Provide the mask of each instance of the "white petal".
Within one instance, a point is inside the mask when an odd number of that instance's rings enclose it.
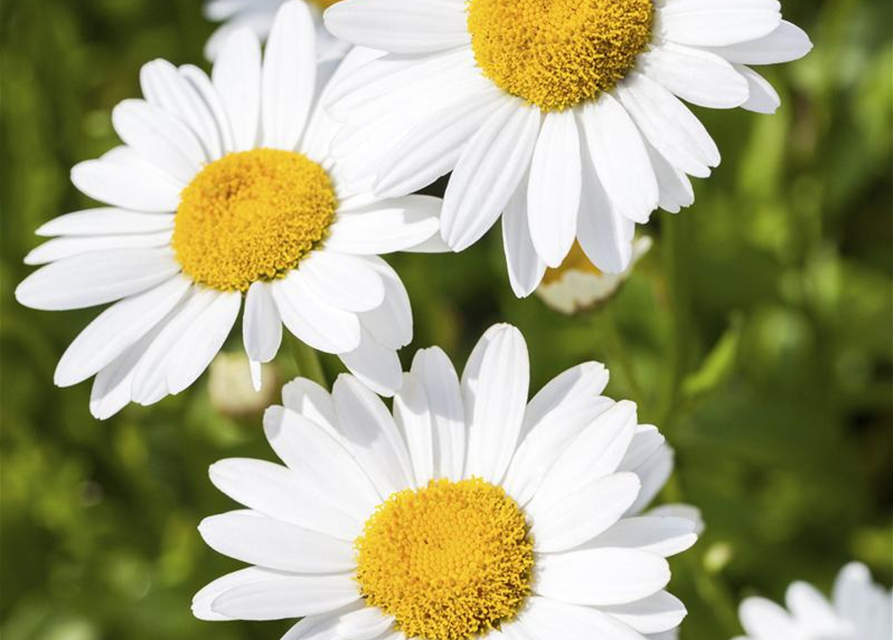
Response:
[[[767,35],[777,28],[781,20],[780,3],[776,0],[728,0],[718,3],[713,0],[667,0],[664,7],[660,9],[660,24],[667,39],[678,43],[700,46],[719,46],[752,40]]]
[[[668,91],[641,73],[632,73],[615,89],[619,98],[648,142],[675,167],[690,175],[701,177],[709,176],[711,167],[719,166],[720,155],[715,143],[699,120],[676,98]]]
[[[691,182],[686,174],[670,164],[651,144],[646,144],[649,154],[658,182],[660,193],[659,207],[671,213],[678,213],[681,209],[692,205],[695,199],[694,192]]]
[[[104,304],[143,292],[169,279],[181,269],[168,249],[143,249],[120,249],[95,252],[64,259],[45,266],[33,273],[17,286],[15,294],[19,303],[35,309],[46,310],[63,310],[84,308]]]
[[[365,328],[361,328],[361,344],[351,352],[338,354],[342,361],[349,371],[374,392],[386,397],[391,397],[400,386],[402,382],[402,367],[395,349],[383,344]]]
[[[296,148],[308,119],[316,84],[316,42],[315,29],[310,11],[305,3],[285,2],[276,15],[266,47],[263,64],[262,79],[262,128],[265,147],[289,150]]]
[[[419,244],[436,234],[440,228],[439,217],[442,203],[440,199],[429,196],[416,195],[382,201],[358,210],[338,214],[334,222],[329,228],[330,234],[326,241],[326,248],[344,253],[359,255],[380,255],[403,250]]]
[[[208,584],[193,597],[192,606],[193,615],[200,620],[211,621],[226,621],[234,619],[211,610],[211,603],[222,593],[234,587],[264,580],[271,574],[268,570],[255,567],[251,567],[222,576]]]
[[[241,292],[228,292],[219,294],[213,302],[207,307],[184,333],[174,347],[174,351],[179,357],[172,357],[168,362],[166,383],[169,393],[178,394],[193,384],[210,364],[222,347],[237,320],[241,305]]]
[[[529,356],[525,340],[517,329],[509,325],[496,325],[485,333],[478,343],[471,355],[462,376],[462,392],[468,426],[468,452],[465,470],[466,476],[476,476],[493,483],[500,483],[516,448],[527,402],[529,387]]]
[[[271,572],[262,580],[234,587],[217,596],[211,603],[212,611],[237,619],[248,620],[272,620],[294,618],[328,612],[345,606],[360,599],[360,595],[354,577],[350,574],[319,576],[298,575]]]
[[[690,519],[674,517],[642,516],[643,517],[624,518],[596,538],[585,545],[586,548],[627,548],[645,551],[665,557],[670,557],[690,548],[697,540],[694,523]]]
[[[614,402],[601,396],[608,381],[608,373],[601,363],[590,362],[569,369],[551,381],[537,393],[528,405],[521,434],[521,441],[503,485],[519,504],[526,504],[534,494],[546,473],[562,451],[589,425]]]
[[[367,475],[346,447],[343,436],[282,407],[274,406],[267,410],[264,417],[264,430],[268,440],[278,456],[298,477],[301,481],[316,489],[321,497],[346,513],[364,519],[370,515],[382,498],[375,490]]]
[[[658,205],[658,185],[641,135],[622,105],[609,94],[605,93],[598,100],[585,103],[579,112],[587,142],[586,147],[601,183],[615,210],[629,219],[641,223],[647,222],[651,213]]]
[[[537,253],[547,265],[554,268],[560,265],[570,250],[576,235],[577,222],[582,186],[582,170],[580,152],[580,135],[572,109],[561,112],[550,112],[545,115],[532,160],[528,193],[528,214],[531,238]]]
[[[355,554],[352,543],[298,527],[288,523],[270,518],[250,510],[231,512],[206,518],[199,524],[199,531],[206,544],[219,553],[247,563],[277,570],[313,574],[349,571],[355,568]]]
[[[567,495],[598,478],[615,472],[627,450],[634,434],[636,423],[636,408],[634,402],[622,401],[615,404],[603,413],[576,438],[559,456],[546,474],[538,491],[531,501],[531,509],[535,503],[548,505]]]
[[[179,204],[179,194],[184,185],[146,161],[137,161],[123,162],[117,159],[108,158],[83,162],[76,165],[71,172],[71,180],[78,190],[98,201],[126,209],[148,212],[171,212],[176,210]]]
[[[340,492],[341,478],[333,479],[329,473],[326,484],[306,482],[306,478],[282,466],[261,460],[239,459],[226,459],[218,462],[211,466],[209,473],[212,483],[221,491],[241,504],[275,519],[351,542],[362,532],[363,525],[368,514],[360,513],[349,514],[335,505],[328,487]],[[372,500],[380,499],[372,491]]]
[[[210,112],[222,147],[221,154],[235,151],[232,129],[222,101],[208,75],[201,69],[193,65],[186,64],[179,67],[179,72],[200,96]]]
[[[231,129],[235,151],[246,151],[254,148],[258,139],[260,114],[261,62],[261,49],[256,35],[246,28],[240,28],[233,33],[226,42],[215,63],[212,73],[212,81],[227,116]]]
[[[192,83],[178,71],[176,67],[166,60],[156,59],[144,65],[140,73],[140,80],[144,96],[149,103],[162,109],[169,114],[183,121],[200,141],[206,158],[214,161],[222,156],[223,149],[219,131],[210,107]]]
[[[749,98],[742,106],[743,109],[757,113],[766,114],[774,114],[781,105],[781,100],[779,95],[769,82],[760,74],[745,66],[741,65],[735,65],[736,70],[747,80],[749,88]]]
[[[169,214],[154,214],[137,212],[114,208],[107,207],[79,211],[59,216],[40,226],[34,233],[39,236],[84,236],[146,234],[172,230],[174,225],[174,216]]]
[[[640,487],[639,477],[632,473],[616,473],[593,481],[551,504],[533,503],[526,509],[533,521],[531,532],[536,545],[536,550],[541,553],[563,551],[579,545],[595,537],[617,522],[635,500]]]
[[[163,322],[154,328],[136,343],[97,373],[91,390],[90,405],[91,414],[99,420],[105,420],[116,414],[132,401],[132,383],[136,367],[145,350],[157,334]]]
[[[113,111],[112,118],[115,130],[123,141],[147,160],[179,181],[187,183],[200,171],[202,166],[208,159],[201,144],[195,135],[184,122],[160,108],[142,100],[125,100],[117,105]]]
[[[521,298],[529,296],[535,290],[542,280],[546,270],[546,265],[539,255],[532,241],[530,226],[528,219],[528,180],[522,180],[512,197],[506,205],[502,220],[503,242],[511,285],[515,295]]]
[[[766,599],[753,597],[745,599],[740,606],[739,615],[743,627],[748,634],[758,639],[767,638],[798,638],[798,631],[790,615],[780,606]]]
[[[406,443],[412,465],[417,486],[425,486],[429,480],[434,479],[434,449],[432,421],[428,407],[429,403],[423,386],[412,373],[404,373],[402,386],[395,395],[393,407],[394,419]]]
[[[335,382],[332,395],[341,429],[353,454],[370,478],[383,498],[413,485],[413,474],[408,452],[394,421],[381,399],[352,376],[342,374]]]
[[[29,265],[40,265],[88,253],[128,248],[132,249],[165,247],[169,245],[172,235],[172,230],[156,233],[117,235],[60,237],[49,240],[28,253],[23,262]],[[155,213],[154,217],[163,217]]]
[[[613,605],[629,603],[657,593],[668,584],[670,577],[669,567],[665,559],[657,555],[639,550],[618,549],[590,549],[538,556],[536,567],[537,578],[533,587],[537,594],[574,604],[587,605]]]
[[[374,640],[389,630],[393,624],[395,617],[384,614],[379,608],[366,606],[365,608],[350,612],[340,617],[336,630],[336,638],[348,638],[352,640]]]
[[[325,24],[329,31],[337,37],[358,45],[404,54],[434,52],[467,44],[470,40],[464,8],[461,4],[450,0],[422,0],[408,4],[400,0],[345,0],[325,12]]]
[[[251,285],[246,295],[245,310],[243,320],[243,340],[248,358],[255,362],[264,363],[272,361],[281,346],[282,336],[282,324],[278,309],[273,298],[271,286],[265,282],[256,282]]]
[[[395,351],[410,343],[413,335],[413,319],[409,296],[399,276],[383,259],[375,257],[367,257],[366,260],[379,275],[385,287],[385,295],[383,303],[375,309],[360,314],[360,321],[366,331],[385,347]]]
[[[185,278],[172,278],[167,282],[155,288],[117,303],[106,310],[81,332],[68,348],[58,364],[54,379],[56,385],[64,387],[71,386],[88,378],[110,363],[147,333],[175,307],[191,285]]]
[[[516,624],[511,626],[520,628],[520,635],[516,640],[553,640],[558,637],[564,640],[644,640],[640,635],[619,621],[597,609],[577,606],[548,598],[538,597],[531,597],[526,608],[520,613]]]
[[[284,385],[282,391],[283,405],[312,421],[335,432],[337,421],[332,399],[329,393],[318,384],[305,378],[298,378]]]
[[[840,618],[831,603],[814,587],[802,581],[798,581],[789,585],[786,591],[785,598],[786,604],[792,615],[803,624],[819,630],[826,629],[830,630],[840,625]]]
[[[465,454],[466,430],[463,404],[458,376],[450,360],[442,350],[436,347],[417,351],[412,363],[411,373],[416,377],[423,388],[434,432],[435,463],[434,467],[436,477],[445,477],[455,481],[463,478]]]
[[[422,189],[450,171],[456,166],[463,148],[474,133],[501,103],[502,93],[497,88],[482,83],[487,81],[465,83],[459,91],[465,93],[465,98],[456,104],[449,104],[435,110],[408,131],[393,146],[382,161],[373,186],[374,192],[381,198],[401,196]]]
[[[364,610],[362,603],[355,603],[343,609],[324,614],[304,617],[283,636],[281,640],[334,640],[335,636],[335,631],[342,617],[350,612]]]
[[[631,514],[640,512],[652,501],[664,486],[671,475],[674,465],[674,452],[668,445],[664,444],[634,471],[639,475],[642,482],[642,489],[636,502],[630,509]]]
[[[644,72],[677,96],[691,103],[705,107],[722,109],[738,107],[748,99],[748,89],[747,84],[728,62],[718,55],[699,49],[667,42],[643,55]]]
[[[198,320],[208,307],[218,297],[219,291],[195,285],[184,298],[183,302],[172,313],[144,353],[135,369],[132,387],[133,401],[146,406],[159,402],[170,393],[167,380],[170,363],[183,357],[177,347],[186,331]],[[180,348],[186,348],[185,342]]]
[[[284,324],[298,338],[313,348],[328,353],[343,353],[353,351],[360,343],[360,324],[356,314],[338,309],[326,303],[310,289],[299,269],[290,273],[286,278],[274,281],[272,285],[272,293]]]
[[[442,217],[442,234],[454,251],[461,251],[478,241],[494,223],[526,173],[532,156],[540,126],[540,113],[538,108],[527,105],[518,98],[505,98],[505,104],[488,119],[470,140],[460,156],[445,194]]]
[[[331,251],[315,251],[300,264],[300,270],[306,280],[307,286],[326,303],[336,308],[354,312],[369,311],[382,305],[385,298],[385,288],[381,278],[366,260],[356,257]]]
[[[630,446],[618,468],[620,471],[634,471],[648,460],[665,442],[664,436],[660,434],[657,428],[652,425],[639,425],[631,442]]]
[[[626,271],[632,260],[632,246],[634,237],[635,223],[618,212],[604,190],[588,152],[584,150],[583,159],[583,179],[582,196],[577,228],[579,242],[589,260],[602,271],[609,274],[618,274]]]
[[[766,36],[757,39],[722,47],[715,47],[710,50],[732,63],[750,65],[761,65],[776,64],[794,61],[804,57],[812,50],[813,46],[807,34],[801,29],[792,23],[782,20],[776,29]]]
[[[661,591],[647,598],[622,605],[602,607],[600,609],[640,632],[648,634],[665,632],[677,628],[685,617],[687,612],[682,602],[666,591]]]

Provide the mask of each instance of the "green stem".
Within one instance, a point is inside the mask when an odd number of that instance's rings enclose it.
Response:
[[[298,375],[304,377],[313,381],[328,389],[328,381],[320,360],[318,352],[301,341],[296,338],[292,342],[292,351],[298,370]]]

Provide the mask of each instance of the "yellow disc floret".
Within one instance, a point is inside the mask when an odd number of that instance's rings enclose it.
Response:
[[[651,39],[654,8],[652,0],[467,0],[468,27],[476,60],[484,75],[505,91],[522,98],[546,111],[560,111],[596,97],[600,92],[612,89],[634,67],[637,56],[645,50]]]
[[[402,491],[391,496],[366,523],[363,535],[357,540],[358,558],[357,577],[366,602],[395,617],[396,624],[406,637],[418,637],[428,640],[466,640],[491,630],[515,616],[529,594],[533,559],[533,547],[525,517],[516,503],[500,488],[479,479],[455,482],[440,478],[421,489]]]
[[[172,246],[183,271],[197,282],[222,291],[246,291],[255,281],[270,281],[285,275],[323,240],[335,215],[337,200],[331,179],[321,166],[298,153],[271,149],[256,149],[251,151],[229,154],[205,167],[183,191],[176,215]]]
[[[591,262],[578,242],[575,242],[570,251],[560,266],[556,268],[548,268],[545,273],[542,282],[544,284],[550,284],[559,281],[570,271],[577,271],[600,276],[604,273]]]

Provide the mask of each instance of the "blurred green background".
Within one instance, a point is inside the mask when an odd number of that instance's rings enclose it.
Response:
[[[758,593],[779,599],[790,580],[807,579],[827,590],[839,567],[853,558],[868,563],[878,579],[890,585],[893,499],[893,236],[891,162],[893,139],[893,17],[889,0],[785,0],[785,16],[809,31],[817,48],[803,61],[766,71],[785,101],[777,116],[698,110],[722,149],[725,160],[712,179],[697,183],[697,204],[677,217],[659,212],[647,229],[657,245],[616,299],[595,314],[566,319],[547,309],[537,298],[517,302],[509,291],[498,233],[459,256],[409,256],[394,260],[410,289],[416,317],[416,343],[402,354],[406,362],[416,347],[439,343],[461,364],[482,330],[495,320],[516,323],[530,342],[535,388],[564,369],[586,359],[605,360],[614,372],[609,393],[638,401],[641,421],[657,423],[677,450],[677,474],[661,499],[690,501],[703,509],[708,529],[696,548],[674,561],[673,589],[690,609],[682,640],[722,640],[738,633],[735,609],[741,597]],[[61,391],[52,386],[52,372],[62,351],[95,312],[41,313],[16,306],[11,292],[28,271],[21,259],[38,241],[32,230],[55,215],[90,206],[68,183],[68,168],[116,145],[108,114],[117,101],[138,95],[138,68],[152,57],[200,63],[202,45],[212,29],[201,17],[199,0],[5,0],[2,4],[2,156],[0,298],[2,302],[2,562],[0,634],[4,640],[114,640],[278,638],[287,623],[203,623],[191,618],[190,596],[210,579],[239,565],[206,549],[194,528],[202,517],[234,507],[206,479],[209,463],[230,456],[272,457],[262,438],[259,413],[225,418],[210,402],[206,376],[188,392],[150,409],[131,407],[105,424],[88,415],[89,383]],[[296,371],[286,349],[278,362],[283,379]],[[330,376],[339,364],[326,360]]]

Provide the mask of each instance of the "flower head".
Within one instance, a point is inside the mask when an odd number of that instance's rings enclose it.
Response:
[[[403,250],[436,250],[440,200],[420,195],[382,201],[367,191],[348,189],[328,148],[337,126],[317,107],[314,27],[306,4],[293,0],[281,6],[263,58],[256,35],[244,28],[233,33],[216,61],[211,79],[195,66],[176,67],[160,59],[146,65],[140,74],[145,100],[126,100],[115,108],[112,121],[124,144],[101,158],[76,165],[71,178],[80,191],[109,206],[61,216],[40,228],[37,234],[55,237],[28,254],[28,264],[46,264],[20,284],[15,293],[21,304],[42,310],[66,310],[113,303],[79,335],[60,360],[54,379],[59,386],[70,386],[96,375],[90,407],[96,417],[109,417],[131,401],[146,405],[186,389],[199,377],[226,341],[243,308],[243,341],[259,388],[261,364],[273,360],[281,344],[282,326],[316,350],[339,355],[349,369],[380,393],[391,394],[401,384],[401,367],[395,351],[411,342],[412,320],[409,299],[399,277],[378,255]],[[344,62],[346,72],[361,54]]]
[[[528,402],[529,370],[526,343],[515,327],[499,324],[486,332],[472,353],[461,379],[444,353],[436,348],[418,351],[390,412],[380,399],[349,374],[338,378],[331,394],[302,378],[283,389],[284,406],[268,409],[264,423],[267,439],[285,466],[254,460],[224,460],[211,467],[211,479],[219,489],[248,508],[208,518],[199,527],[206,542],[217,551],[254,565],[213,582],[195,596],[192,609],[198,617],[209,620],[303,618],[286,637],[299,639],[312,632],[325,637],[456,640],[490,636],[550,640],[558,629],[571,629],[575,637],[635,638],[676,628],[686,613],[682,604],[664,590],[671,578],[666,558],[691,547],[700,529],[696,510],[675,505],[643,512],[672,472],[673,456],[656,427],[637,424],[635,404],[602,396],[609,375],[600,363],[585,363],[559,375]]]
[[[786,596],[787,610],[767,599],[756,597],[745,599],[740,606],[740,619],[747,635],[737,640],[889,640],[893,626],[893,592],[873,583],[868,568],[861,564],[852,562],[840,571],[834,586],[832,600],[828,599],[809,584],[797,581],[789,586]]]
[[[781,102],[769,83],[749,67],[799,59],[812,48],[806,33],[782,19],[778,0],[418,0],[408,4],[387,0],[343,0],[325,12],[326,25],[339,38],[385,52],[341,80],[326,104],[332,115],[347,124],[333,145],[334,152],[348,154],[357,140],[374,140],[376,151],[346,162],[345,176],[385,196],[405,195],[452,171],[445,197],[442,236],[454,251],[461,251],[478,241],[500,218],[511,283],[516,295],[527,296],[537,288],[547,268],[559,267],[577,240],[591,261],[604,273],[621,274],[630,265],[635,226],[646,222],[657,207],[674,213],[695,201],[690,176],[706,178],[720,162],[720,151],[705,128],[681,100],[704,107],[773,113]]]

